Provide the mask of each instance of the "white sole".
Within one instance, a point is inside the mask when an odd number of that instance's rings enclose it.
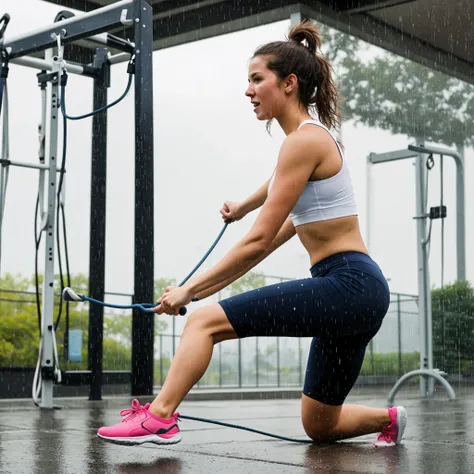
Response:
[[[396,444],[399,444],[401,442],[407,423],[407,415],[406,411],[403,406],[397,406],[397,417],[398,433],[397,437]]]
[[[98,434],[99,437],[104,440],[115,444],[131,446],[134,445],[140,445],[146,443],[151,443],[159,445],[170,445],[179,443],[182,439],[181,435],[177,434],[170,438],[163,438],[159,436],[154,434],[140,437],[106,437]]]

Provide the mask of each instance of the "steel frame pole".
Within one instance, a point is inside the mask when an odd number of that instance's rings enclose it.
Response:
[[[447,149],[416,144],[408,146],[408,150],[402,150],[381,154],[370,154],[368,158],[368,165],[410,158],[416,158],[416,202],[418,269],[419,302],[420,322],[420,370],[409,372],[399,379],[391,391],[389,397],[389,404],[392,403],[397,392],[405,382],[414,376],[423,375],[420,379],[420,394],[426,396],[432,396],[434,392],[434,380],[440,381],[448,392],[450,398],[454,398],[454,392],[448,382],[442,378],[443,373],[433,367],[432,317],[430,279],[429,274],[428,244],[426,226],[426,220],[428,216],[426,210],[426,182],[427,178],[426,161],[423,155],[433,153],[453,157],[456,163],[457,171],[457,257],[458,279],[465,280],[465,236],[464,168],[462,158],[458,152]],[[368,190],[371,185],[368,181]],[[370,180],[370,173],[367,178]]]
[[[427,182],[426,158],[420,153],[416,159],[415,167],[416,171],[416,194],[417,244],[418,266],[418,275],[420,326],[420,369],[430,370],[433,368],[432,351],[430,351],[429,335],[430,305],[431,296],[430,292],[428,254],[428,244],[426,222],[429,216],[426,215],[426,180]],[[425,377],[420,377],[420,393],[422,396],[431,395],[430,391],[427,386]]]
[[[154,165],[153,92],[153,23],[151,6],[145,0],[135,0],[133,7],[134,28],[135,52],[135,251],[134,274],[134,293],[136,302],[152,301],[154,296]],[[153,391],[154,337],[154,314],[134,310],[132,317],[132,394],[141,395],[151,395]]]
[[[107,148],[107,110],[93,116],[92,132],[91,181],[90,245],[89,266],[89,294],[102,302],[104,298],[105,288],[106,217]],[[101,400],[102,396],[103,346],[103,333],[104,307],[100,305],[89,305],[89,333],[88,356],[88,367],[91,372],[91,377],[89,391],[89,400]],[[107,105],[110,70],[110,66],[105,58],[104,50],[98,50],[97,53],[102,53],[102,73],[94,80],[93,99],[93,110],[97,110]]]
[[[41,408],[53,408],[54,357],[53,349],[54,325],[54,262],[56,211],[57,174],[56,169],[58,145],[58,116],[60,112],[59,93],[59,76],[61,67],[59,62],[53,61],[52,74],[57,73],[51,81],[49,97],[50,111],[50,126],[48,139],[49,167],[47,175],[47,203],[45,211],[46,222],[45,235],[45,254],[42,311],[42,322],[41,326],[43,341],[43,346],[41,366],[42,381],[41,398]]]

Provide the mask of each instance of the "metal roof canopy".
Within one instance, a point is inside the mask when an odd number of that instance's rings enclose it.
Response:
[[[301,13],[303,17],[308,17],[404,57],[418,62],[474,85],[474,29],[471,22],[474,17],[474,1],[466,0],[308,0],[301,2],[289,0],[150,0],[153,10],[154,50],[166,48],[287,19],[294,13]],[[89,11],[114,3],[114,0],[43,0],[68,8]]]

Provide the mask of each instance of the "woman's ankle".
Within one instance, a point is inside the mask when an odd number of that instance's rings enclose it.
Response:
[[[153,402],[150,406],[149,409],[150,412],[159,417],[164,419],[168,419],[172,417],[173,415],[173,411],[166,408],[161,405],[161,404]]]
[[[389,409],[385,410],[383,415],[382,416],[382,427],[384,428],[388,426],[392,423],[392,421],[389,414]]]

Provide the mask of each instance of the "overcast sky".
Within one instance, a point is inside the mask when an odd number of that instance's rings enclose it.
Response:
[[[225,200],[242,200],[257,189],[272,173],[284,135],[276,122],[270,138],[265,131],[265,123],[256,120],[248,98],[244,96],[247,85],[247,63],[255,48],[265,42],[284,38],[289,26],[289,20],[160,51],[154,54],[155,180],[155,277],[175,277],[180,282],[200,259],[223,227],[219,209]],[[412,159],[374,167],[374,188],[370,251],[390,281],[391,291],[417,293],[417,266],[415,214],[415,170]],[[134,101],[132,93],[109,112],[108,153],[106,277],[106,291],[133,293],[134,230]],[[71,273],[88,272],[89,242],[91,119],[69,123],[66,191],[66,206]],[[33,224],[38,178],[37,171],[11,168],[3,228],[1,274],[8,272],[31,276],[34,270],[34,247]],[[41,105],[35,70],[11,64],[9,80],[10,112],[10,159],[18,161],[37,162],[38,141],[37,134]],[[342,135],[359,205],[361,227],[365,237],[367,226],[366,197],[366,157],[371,152],[386,152],[405,148],[414,141],[402,136],[345,122]],[[12,15],[7,34],[13,36],[51,23],[60,7],[37,0],[2,0],[0,9]],[[295,238],[257,267],[264,273],[286,277],[308,277],[310,265],[305,251]],[[446,159],[445,200],[448,207],[445,249],[445,282],[453,281],[456,275],[454,163]],[[92,111],[92,84],[90,79],[72,76],[68,82],[67,104],[68,114],[77,115]],[[231,226],[204,268],[215,262],[248,231],[255,217],[255,213]],[[466,244],[473,240],[473,191],[474,187],[473,150],[466,150]],[[432,284],[440,285],[440,220],[433,222],[430,263]],[[113,67],[109,101],[121,95],[127,83],[126,65],[117,65]],[[437,166],[430,176],[429,206],[439,205],[439,170]],[[473,279],[474,253],[467,245],[467,277]],[[43,268],[43,252],[40,261]]]

